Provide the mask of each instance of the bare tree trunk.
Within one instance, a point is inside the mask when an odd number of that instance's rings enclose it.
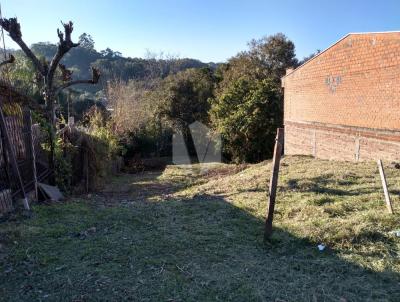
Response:
[[[55,171],[55,151],[56,129],[56,123],[54,105],[54,100],[51,91],[51,87],[46,87],[44,96],[46,105],[46,109],[48,125],[49,147],[50,148],[49,153],[49,168],[52,172],[49,177],[49,181],[51,185],[55,185],[56,183],[54,171]]]
[[[55,161],[56,125],[57,127],[55,100],[56,95],[64,89],[70,86],[78,84],[97,84],[101,73],[96,69],[92,67],[92,79],[84,80],[72,80],[72,71],[68,70],[65,66],[59,63],[63,56],[73,48],[79,46],[79,43],[73,43],[71,39],[71,34],[73,30],[73,22],[63,23],[64,31],[57,30],[59,41],[57,51],[50,62],[41,62],[23,40],[20,25],[16,18],[0,18],[0,25],[4,30],[8,32],[12,40],[17,43],[25,54],[32,62],[36,70],[44,80],[45,84],[44,91],[44,98],[46,103],[47,119],[49,126],[48,132],[49,132],[50,153],[49,160],[49,167],[53,173],[51,177],[51,182],[55,183],[54,173]],[[61,71],[63,84],[55,88],[54,81],[57,68]],[[14,62],[14,57],[10,55],[10,58],[2,63],[0,63],[0,67],[5,64]]]

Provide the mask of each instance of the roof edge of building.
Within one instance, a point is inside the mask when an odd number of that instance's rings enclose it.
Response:
[[[380,32],[352,32],[347,34],[325,49],[317,54],[313,57],[307,61],[295,68],[291,71],[285,75],[280,79],[282,79],[291,74],[295,72],[302,67],[315,59],[330,49],[343,40],[352,35],[358,35],[375,34],[379,34],[396,33],[400,33],[400,31],[382,31]]]
[[[282,79],[291,74],[295,72],[302,67],[315,59],[333,47],[340,42],[352,34],[350,33],[347,34],[325,49],[317,54],[313,57],[302,64],[295,68],[291,71],[282,77]]]

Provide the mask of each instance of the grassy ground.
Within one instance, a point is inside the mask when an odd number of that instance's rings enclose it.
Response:
[[[207,174],[199,175],[181,167],[169,167],[162,173],[151,172],[138,175],[122,175],[116,178],[99,194],[50,206],[34,206],[34,218],[0,223],[0,301],[343,301],[400,301],[400,239],[389,232],[400,228],[400,214],[390,215],[386,213],[378,172],[375,163],[355,164],[315,160],[303,157],[288,157],[283,160],[276,210],[275,233],[270,243],[263,243],[263,221],[266,209],[266,186],[270,173],[270,163],[246,166],[219,165],[211,167]],[[400,170],[387,167],[387,174],[396,212],[400,213]],[[319,243],[326,243],[327,249],[321,252],[316,248]]]

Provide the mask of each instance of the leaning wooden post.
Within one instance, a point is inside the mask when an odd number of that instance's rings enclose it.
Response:
[[[381,178],[384,194],[387,208],[389,213],[392,214],[393,214],[393,210],[390,197],[387,186],[386,176],[385,175],[383,166],[382,161],[383,160],[379,159],[377,161]]]
[[[272,165],[272,173],[270,181],[269,190],[269,200],[267,218],[266,217],[264,238],[265,240],[269,239],[272,233],[272,225],[274,212],[276,195],[278,180],[280,161],[283,148],[284,138],[284,128],[278,128],[277,133],[274,150]]]

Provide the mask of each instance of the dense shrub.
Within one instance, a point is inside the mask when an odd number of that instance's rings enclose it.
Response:
[[[280,78],[284,75],[286,67],[291,67],[297,64],[294,52],[294,44],[281,33],[258,40],[253,40],[249,45],[249,50],[241,53],[229,60],[227,64],[222,65],[217,71],[219,81],[214,98],[211,103],[211,109],[210,114],[213,127],[223,136],[223,150],[226,157],[237,162],[256,162],[270,157],[273,149],[276,128],[282,126],[283,118],[283,96],[280,84]]]
[[[216,131],[222,135],[224,151],[234,162],[256,162],[271,156],[276,130],[282,123],[282,97],[281,92],[270,78],[256,81],[251,81],[245,78],[240,78],[229,85],[219,97],[214,100],[212,104],[211,115],[212,121]]]
[[[131,158],[138,155],[142,157],[157,156],[172,156],[172,135],[174,131],[180,131],[188,135],[188,126],[195,121],[210,122],[208,113],[210,106],[208,99],[212,97],[215,84],[212,70],[205,68],[201,69],[188,69],[169,76],[161,80],[146,82],[133,81],[129,82],[115,81],[109,84],[107,94],[112,109],[111,118],[114,131],[127,148],[127,157]],[[195,150],[190,145],[189,141],[189,150]]]
[[[85,115],[85,126],[71,127],[66,127],[60,130],[56,146],[56,160],[55,173],[57,185],[65,192],[76,191],[82,191],[94,189],[102,183],[113,170],[113,166],[119,156],[123,154],[124,150],[117,137],[112,130],[110,122],[106,114],[96,107],[94,107]]]

